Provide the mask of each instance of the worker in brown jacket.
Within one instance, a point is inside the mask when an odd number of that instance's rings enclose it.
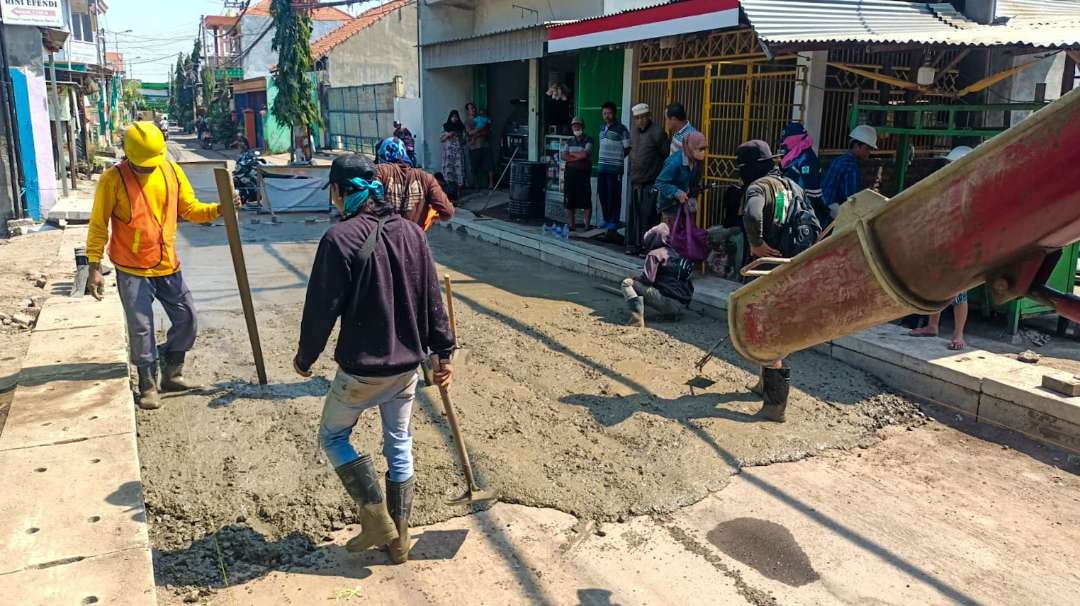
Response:
[[[449,221],[454,213],[454,207],[433,175],[412,166],[404,144],[401,140],[395,137],[390,137],[380,142],[377,151],[378,164],[376,166],[379,180],[384,184],[386,199],[392,203],[400,215],[418,224],[426,231],[432,226],[435,220]]]

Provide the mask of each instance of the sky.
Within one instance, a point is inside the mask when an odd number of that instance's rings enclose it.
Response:
[[[131,78],[154,82],[168,82],[170,68],[175,65],[178,54],[191,52],[195,38],[198,34],[200,20],[203,15],[225,14],[222,0],[107,0],[108,10],[101,21],[107,32],[106,45],[108,51],[114,52],[118,49],[124,56]],[[354,12],[382,3],[377,1],[360,2],[348,12]]]

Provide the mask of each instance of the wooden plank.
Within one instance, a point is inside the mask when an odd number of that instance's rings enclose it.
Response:
[[[268,383],[258,330],[238,226],[238,219],[233,200],[234,194],[231,175],[227,169],[215,169],[215,176],[217,184],[222,215],[225,220],[226,231],[243,310],[256,367],[259,383],[263,385]]]

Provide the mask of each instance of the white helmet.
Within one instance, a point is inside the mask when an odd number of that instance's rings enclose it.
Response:
[[[950,151],[945,157],[945,160],[951,163],[965,156],[974,150],[968,146],[957,146]]]
[[[877,135],[876,131],[872,126],[866,125],[861,125],[854,128],[849,135],[850,139],[864,143],[873,149],[878,149],[877,144]]]

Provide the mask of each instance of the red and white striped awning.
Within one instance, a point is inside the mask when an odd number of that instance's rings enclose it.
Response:
[[[739,24],[739,0],[684,0],[679,2],[624,12],[550,27],[548,31],[548,52],[557,52],[604,46],[702,31],[734,27]]]

